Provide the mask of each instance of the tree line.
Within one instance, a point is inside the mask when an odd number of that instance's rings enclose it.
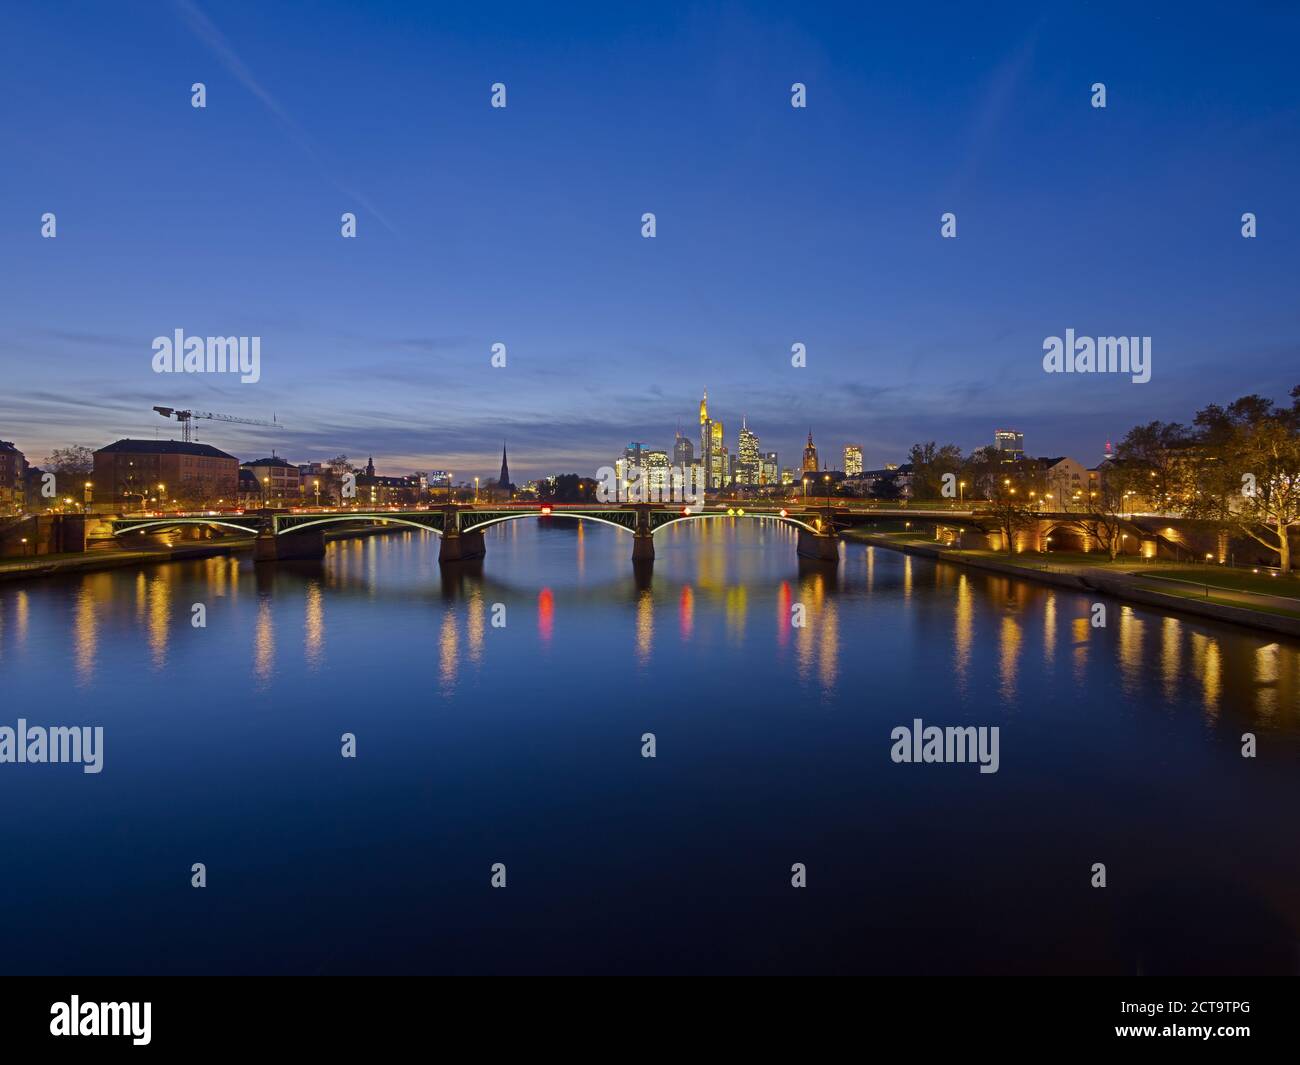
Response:
[[[1152,421],[1132,428],[1090,478],[1085,491],[1055,491],[1049,473],[1037,459],[1008,460],[995,447],[983,447],[965,456],[954,444],[918,443],[911,448],[911,495],[918,501],[963,496],[982,502],[1003,533],[1003,546],[1010,551],[1017,531],[1030,525],[1042,510],[1080,512],[1073,524],[1096,540],[1113,559],[1120,550],[1123,516],[1143,512],[1201,520],[1217,525],[1230,534],[1248,538],[1277,554],[1282,573],[1292,572],[1291,532],[1300,524],[1300,384],[1291,390],[1288,405],[1252,393],[1225,405],[1211,404],[1196,412],[1190,423]],[[897,487],[885,486],[877,494],[897,493]]]

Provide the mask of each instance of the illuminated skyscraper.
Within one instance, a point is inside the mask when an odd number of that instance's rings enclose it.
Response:
[[[705,388],[699,408],[700,442],[700,456],[703,467],[704,481],[706,488],[711,488],[714,484],[711,468],[712,443],[711,438],[711,424],[707,408],[707,388]]]
[[[844,446],[843,453],[843,470],[847,478],[860,475],[863,470],[863,453],[860,445],[849,444]]]
[[[759,437],[747,428],[747,419],[742,415],[742,427],[739,433],[736,469],[736,483],[747,485],[758,485],[761,479],[761,459],[759,451]]]
[[[722,422],[711,419],[709,423],[711,452],[709,458],[709,465],[712,487],[720,489],[726,487],[730,478],[730,468],[728,454],[724,438],[724,427]]]
[[[1018,431],[998,429],[995,433],[995,446],[1004,461],[1018,460],[1024,458],[1024,434]]]
[[[669,500],[671,496],[671,469],[667,452],[660,450],[644,450],[641,455],[643,464],[642,468],[646,486],[647,501],[658,502]]]

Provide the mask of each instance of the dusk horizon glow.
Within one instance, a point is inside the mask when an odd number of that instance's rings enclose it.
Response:
[[[487,15],[380,3],[360,13],[329,3],[305,18],[258,6],[179,4],[78,9],[79,33],[61,34],[48,8],[12,11],[9,41],[41,40],[41,49],[8,48],[9,97],[25,100],[0,120],[26,163],[8,169],[0,242],[8,308],[1,334],[10,367],[4,433],[36,462],[56,447],[180,435],[149,410],[155,403],[283,422],[282,432],[200,423],[198,437],[244,459],[272,451],[300,463],[344,453],[394,474],[432,468],[490,477],[507,438],[516,479],[595,471],[633,440],[668,449],[706,386],[732,446],[742,417],[791,466],[810,427],[827,457],[859,442],[869,467],[902,460],[918,440],[984,447],[997,427],[1023,430],[1030,453],[1099,461],[1105,442],[1152,418],[1187,422],[1198,408],[1251,392],[1284,399],[1300,354],[1289,249],[1300,231],[1288,178],[1295,170],[1300,119],[1286,91],[1292,13],[1274,12],[1207,30],[1145,14],[1015,6],[931,16],[699,4],[648,17],[602,9],[507,5]],[[264,375],[256,385],[152,373],[150,341],[179,327],[192,334],[261,336]],[[1152,336],[1153,383],[1044,375],[1042,339],[1065,332]],[[1099,78],[1111,85],[1107,109],[1088,107],[1088,86]],[[489,108],[490,84],[509,83],[509,108]],[[792,82],[808,84],[808,110],[787,106]],[[958,215],[958,239],[939,239],[940,214]],[[342,212],[357,213],[358,239],[339,239]],[[39,218],[57,213],[58,240],[40,240]],[[1239,216],[1257,214],[1259,238],[1241,240]],[[208,107],[189,106],[192,82],[207,83]],[[656,239],[639,236],[644,211],[658,216]],[[789,367],[793,343],[807,344],[807,368]],[[508,367],[489,366],[492,344],[507,344]],[[337,60],[326,79],[314,59],[325,51]]]

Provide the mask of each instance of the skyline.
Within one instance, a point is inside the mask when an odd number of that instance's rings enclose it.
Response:
[[[46,41],[41,50],[9,49],[4,77],[31,105],[0,117],[8,142],[25,145],[24,166],[7,169],[0,253],[8,306],[0,338],[8,357],[3,433],[37,462],[56,447],[167,434],[154,403],[283,421],[280,433],[226,426],[199,436],[234,454],[372,454],[383,469],[449,468],[491,474],[503,435],[519,453],[518,481],[585,464],[684,423],[707,383],[725,425],[760,425],[763,448],[796,455],[810,423],[829,444],[860,443],[872,467],[929,438],[982,447],[999,426],[1022,429],[1032,450],[1088,458],[1142,420],[1185,420],[1201,406],[1251,392],[1283,398],[1300,351],[1289,247],[1300,231],[1286,176],[1295,170],[1300,119],[1287,91],[1292,12],[1262,13],[1247,26],[1181,27],[1149,13],[1115,15],[1017,5],[995,12],[950,12],[937,21],[908,14],[707,5],[648,21],[592,5],[559,12],[509,4],[490,15],[383,4],[384,20],[327,5],[310,25],[257,7],[177,3],[152,10],[87,8],[84,34],[60,34],[51,11],[16,10],[9,39]],[[172,332],[262,337],[262,379],[255,384],[158,376],[150,370],[151,339]],[[1153,336],[1153,382],[1043,374],[1042,341],[1066,331]],[[1088,107],[1088,85],[1101,77],[1111,88],[1106,110]],[[311,64],[322,49],[341,54],[327,84]],[[951,209],[960,220],[957,240],[939,239],[939,217]],[[1242,240],[1238,218],[1247,209],[1259,217],[1259,237]],[[339,238],[341,212],[357,213],[358,238]],[[789,85],[807,83],[808,109],[789,107]],[[509,85],[509,107],[490,109],[489,86]],[[39,237],[43,212],[57,213],[57,239]],[[641,212],[657,213],[657,237],[640,237]],[[807,344],[808,367],[789,366],[791,344]],[[190,107],[192,82],[205,82],[208,107]],[[508,366],[490,367],[492,344],[507,344]]]
[[[797,474],[806,455],[804,444],[815,444],[820,469],[844,473],[844,451],[853,448],[864,471],[871,472],[909,462],[909,445],[896,455],[880,457],[874,462],[855,440],[828,441],[818,436],[815,427],[809,429],[805,440],[789,452],[766,446],[762,435],[746,425],[746,416],[741,414],[741,423],[723,436],[723,446],[731,463],[739,458],[739,433],[747,431],[756,442],[760,456],[776,455],[778,474],[788,468]],[[471,472],[463,474],[451,467],[439,464],[435,456],[411,469],[393,468],[382,470],[371,450],[363,448],[357,453],[336,452],[297,456],[274,445],[259,450],[255,445],[247,455],[235,452],[221,442],[203,438],[206,428],[217,433],[242,430],[242,426],[222,421],[198,420],[191,428],[193,443],[209,446],[238,459],[242,465],[250,465],[260,458],[277,458],[299,466],[326,462],[340,454],[345,454],[353,468],[360,469],[371,464],[380,475],[403,476],[418,472],[449,472],[460,479],[454,483],[469,483],[478,478],[496,483],[498,477]],[[680,425],[674,428],[672,438],[661,448],[658,433],[645,440],[628,440],[614,457],[589,456],[586,464],[594,469],[554,469],[528,476],[528,483],[564,474],[577,474],[582,477],[597,476],[600,468],[621,457],[624,449],[639,445],[647,452],[659,452],[672,460],[675,442],[680,438],[689,441],[696,453],[696,464],[700,461],[699,433],[684,431]],[[93,452],[124,441],[167,441],[182,443],[178,423],[169,420],[152,435],[136,435],[96,444],[73,443],[88,447]],[[1023,439],[1024,434],[1000,425],[996,433],[991,431],[987,441],[962,451],[972,453],[980,448],[1000,446],[994,435],[1009,433]],[[23,449],[21,441],[7,441],[24,455],[30,467],[45,465],[45,458]],[[498,470],[505,465],[508,440],[501,440],[502,453],[497,460]],[[1048,448],[1038,450],[1045,457],[1061,454]],[[271,428],[279,432],[282,426],[245,430],[256,433]],[[1113,441],[1106,440],[1104,457],[1108,457]],[[727,425],[726,418],[714,418],[713,424]],[[532,469],[536,464],[525,456],[525,467]],[[525,479],[511,476],[512,481],[522,484]],[[1081,461],[1086,461],[1093,456],[1085,456]]]

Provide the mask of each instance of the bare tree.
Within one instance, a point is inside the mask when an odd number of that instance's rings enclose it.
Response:
[[[1130,492],[1128,485],[1140,478],[1132,467],[1122,462],[1110,462],[1099,478],[1098,487],[1090,502],[1090,512],[1068,523],[1101,546],[1111,561],[1115,560],[1120,552],[1124,536],[1124,512],[1127,498]]]

